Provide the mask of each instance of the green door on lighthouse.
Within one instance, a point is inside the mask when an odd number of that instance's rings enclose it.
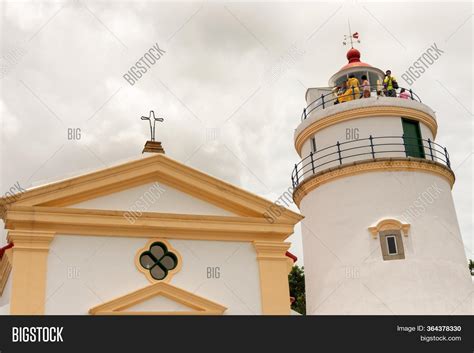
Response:
[[[408,157],[425,158],[423,143],[421,136],[420,126],[418,121],[411,120],[402,118],[403,133],[403,137],[406,155]]]

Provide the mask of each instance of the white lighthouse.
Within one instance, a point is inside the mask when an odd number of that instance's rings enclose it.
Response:
[[[472,314],[472,285],[451,191],[455,180],[447,149],[435,142],[438,127],[435,112],[408,88],[400,98],[401,87],[389,93],[383,87],[384,71],[360,61],[360,52],[352,47],[347,54],[348,63],[330,78],[328,87],[310,88],[306,94],[307,107],[295,132],[295,147],[301,159],[293,171],[294,199],[305,218],[302,223],[306,288],[307,314]],[[346,87],[346,83],[353,75],[360,83],[365,75],[370,84],[370,97],[364,98],[361,89]],[[334,87],[340,87],[339,96]]]

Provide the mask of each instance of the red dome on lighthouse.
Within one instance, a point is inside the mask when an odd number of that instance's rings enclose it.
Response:
[[[357,66],[364,67],[370,67],[372,66],[368,64],[360,61],[361,54],[360,51],[354,48],[352,48],[347,52],[346,56],[348,61],[348,64],[347,64],[340,69],[342,70],[353,67],[359,67]]]
[[[352,48],[347,52],[346,56],[349,62],[349,63],[356,62],[360,62],[360,51],[354,48]]]

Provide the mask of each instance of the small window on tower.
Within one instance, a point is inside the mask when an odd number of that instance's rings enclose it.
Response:
[[[315,153],[317,149],[316,146],[316,142],[314,137],[312,137],[311,140],[311,150],[314,154]]]
[[[396,237],[395,235],[390,235],[385,237],[386,240],[388,249],[388,254],[391,255],[395,255],[397,254]]]
[[[392,260],[403,259],[405,258],[403,245],[403,241],[402,236],[400,230],[387,230],[379,232],[380,243],[383,257],[383,260]]]

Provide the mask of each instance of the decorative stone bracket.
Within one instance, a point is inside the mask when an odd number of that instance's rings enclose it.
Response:
[[[376,226],[369,227],[368,229],[372,235],[373,239],[377,239],[379,232],[389,230],[400,230],[406,238],[408,236],[408,232],[410,227],[410,224],[404,224],[397,220],[393,219],[385,219],[380,221],[379,221]]]

